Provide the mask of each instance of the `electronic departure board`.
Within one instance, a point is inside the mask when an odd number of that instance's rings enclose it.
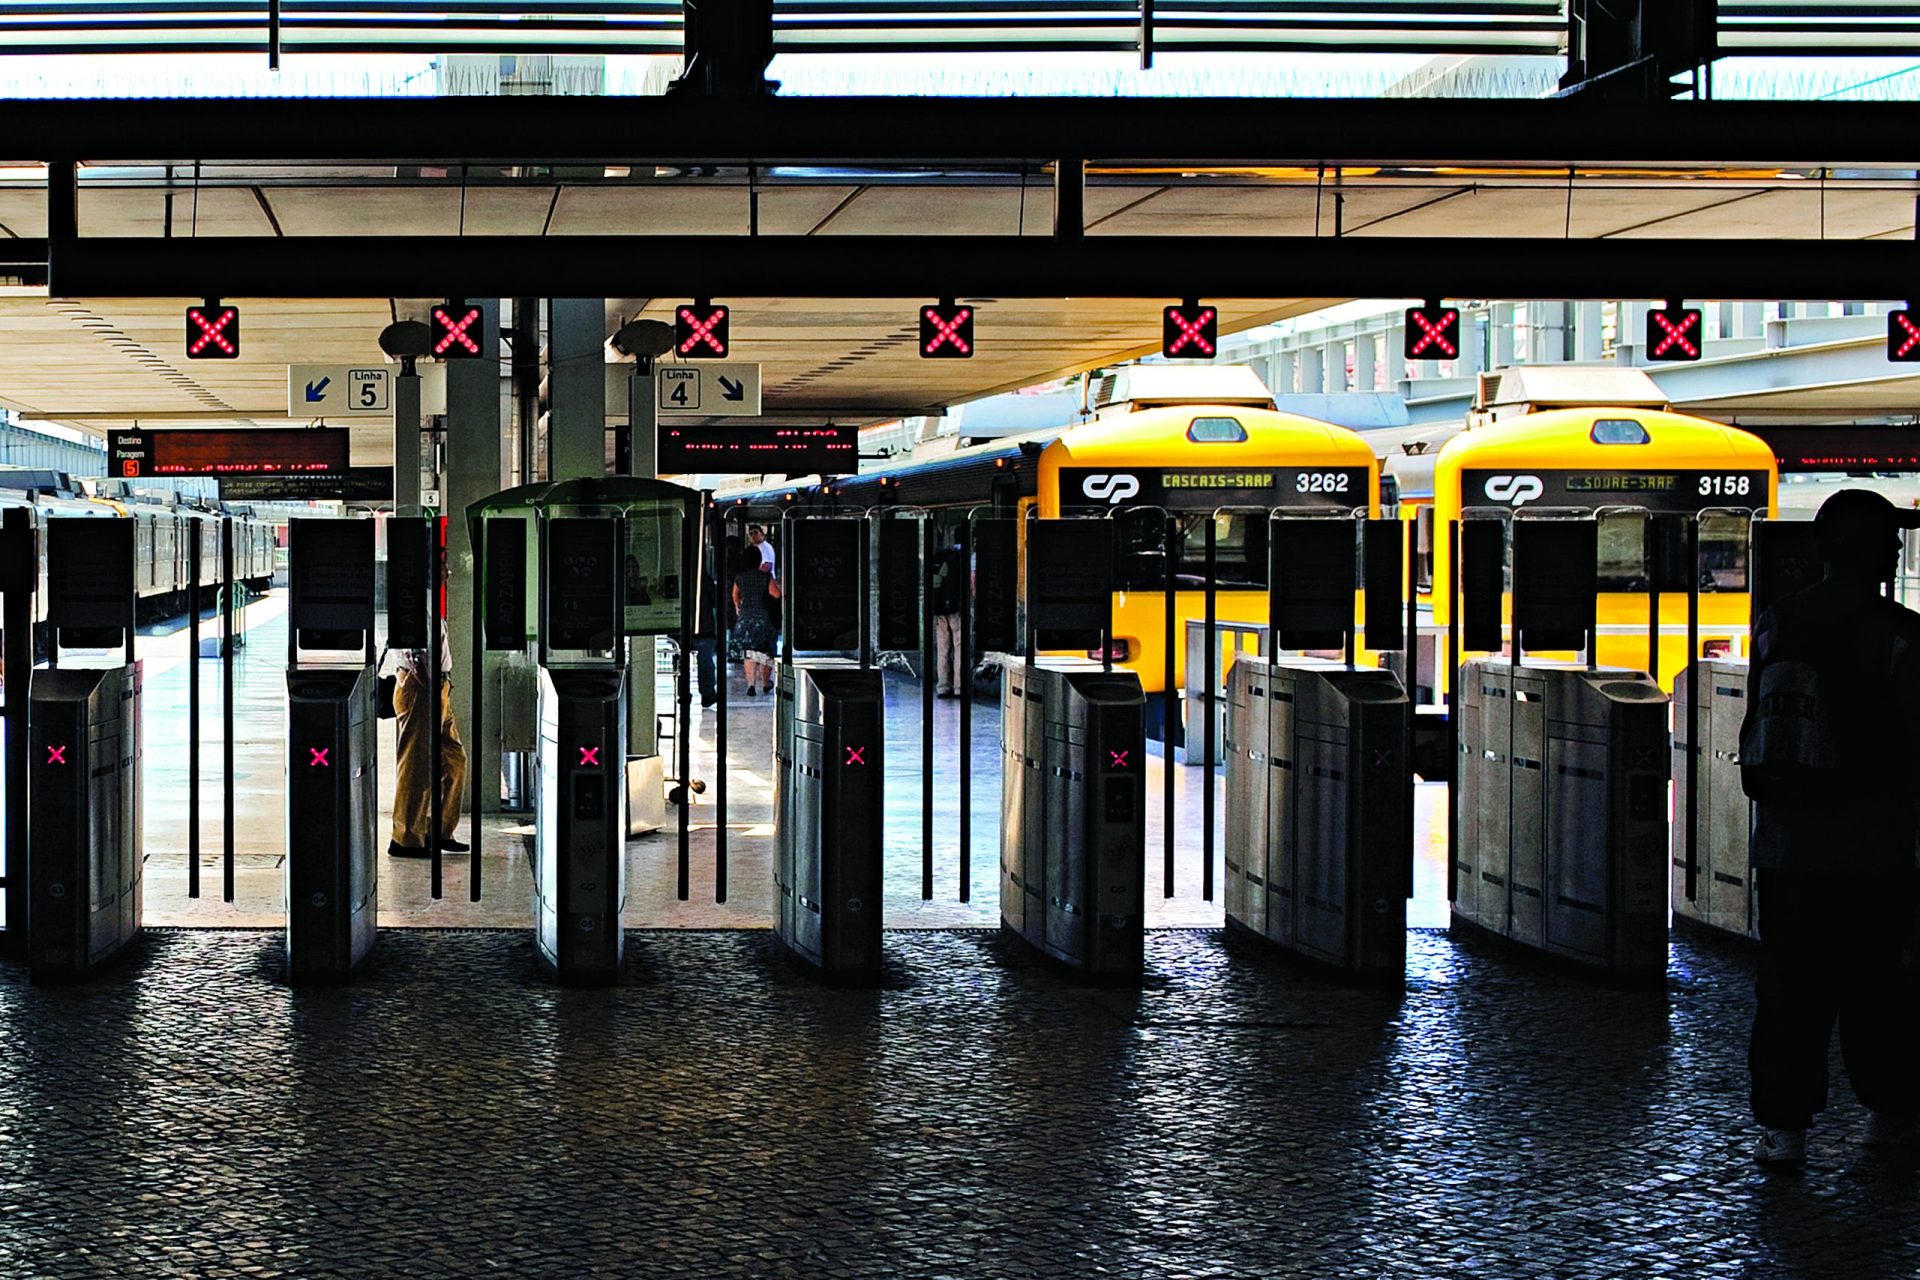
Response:
[[[349,471],[349,431],[341,428],[217,428],[209,429],[116,429],[109,433],[109,474],[121,478],[160,476],[244,477],[248,476],[343,475]]]
[[[683,425],[663,423],[659,428],[657,468],[664,474],[722,473],[847,475],[858,471],[858,431],[854,426],[834,425],[778,426],[748,425]]]
[[[1920,426],[1906,425],[1880,426],[1857,426],[1755,425],[1744,428],[1769,443],[1782,472],[1920,472]]]

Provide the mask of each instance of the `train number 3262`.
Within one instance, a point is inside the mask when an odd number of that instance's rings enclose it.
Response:
[[[1748,496],[1751,490],[1752,478],[1744,475],[1705,475],[1698,479],[1698,495],[1703,496]]]
[[[1296,491],[1302,493],[1348,493],[1351,479],[1350,474],[1339,472],[1303,472],[1296,477]]]

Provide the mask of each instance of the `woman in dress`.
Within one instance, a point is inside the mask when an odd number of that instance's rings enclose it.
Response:
[[[771,692],[775,635],[768,604],[767,588],[770,578],[762,568],[758,555],[741,555],[733,562],[729,576],[731,597],[735,608],[735,633],[743,648],[746,696],[756,696],[760,692]]]

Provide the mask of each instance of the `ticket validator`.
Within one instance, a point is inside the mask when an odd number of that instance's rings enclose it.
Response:
[[[564,983],[608,984],[617,978],[623,955],[622,915],[626,894],[626,645],[623,639],[625,521],[616,517],[543,517],[539,520],[538,731],[535,759],[536,835],[534,854],[537,951],[542,968]]]
[[[378,822],[376,672],[374,660],[375,590],[374,527],[372,520],[308,518],[290,520],[289,605],[287,684],[286,833],[287,976],[292,983],[346,978],[367,958],[377,937]]]
[[[140,716],[142,669],[135,657],[134,522],[127,518],[69,518],[50,519],[46,531],[51,665],[34,671],[30,682],[29,895],[28,950],[30,976],[35,982],[79,977],[108,962],[138,935],[141,917]]]
[[[827,977],[873,980],[880,975],[882,956],[884,801],[884,711],[882,674],[871,667],[864,522],[856,519],[819,518],[787,520],[781,565],[786,651],[780,667],[775,722],[775,843],[776,935],[790,954]]]

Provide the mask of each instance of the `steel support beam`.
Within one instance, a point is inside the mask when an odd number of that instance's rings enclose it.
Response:
[[[1048,164],[1060,156],[1085,156],[1094,164],[1426,165],[1521,164],[1558,168],[1603,164],[1911,168],[1911,104],[1896,102],[1584,102],[1580,100],[1394,99],[705,98],[671,94],[665,97],[499,97],[276,100],[267,107],[238,111],[223,100],[108,101],[104,100],[0,100],[0,163],[143,161],[315,161],[458,165],[692,163]]]
[[[51,292],[57,297],[338,297],[342,280],[364,281],[388,297],[647,296],[906,298],[950,295],[1028,298],[1091,297],[1484,297],[1515,299],[1699,298],[1893,299],[1920,277],[1920,242],[1894,241],[1420,238],[1157,237],[865,236],[382,237],[83,238],[51,263]]]

